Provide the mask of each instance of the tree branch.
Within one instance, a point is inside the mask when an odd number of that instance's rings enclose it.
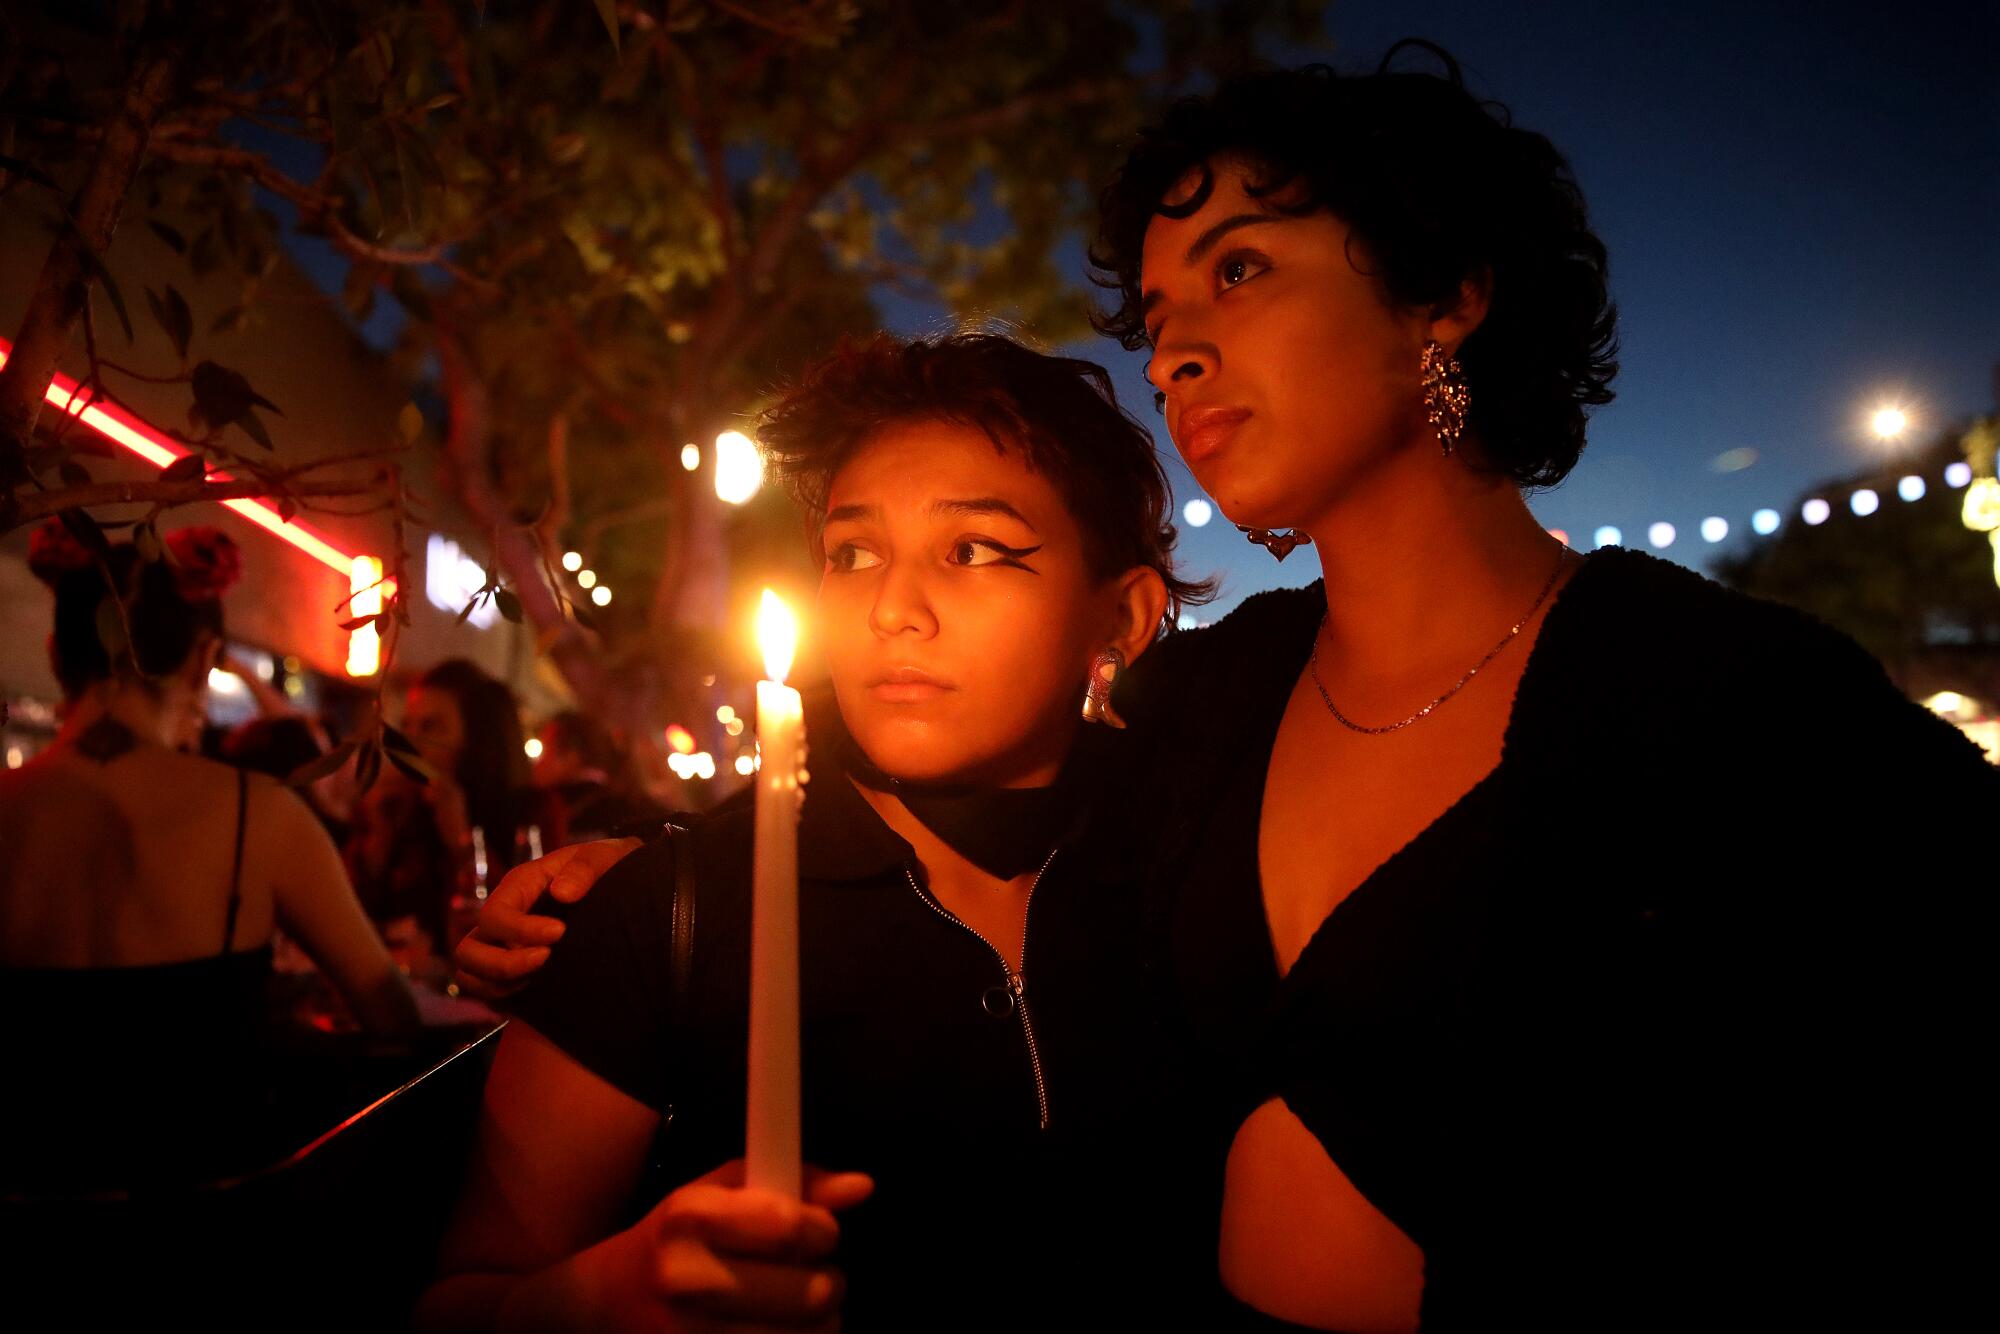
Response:
[[[59,359],[88,300],[93,260],[106,251],[116,230],[128,192],[145,157],[149,139],[173,85],[179,58],[178,49],[170,44],[142,52],[121,97],[118,111],[106,126],[87,175],[69,210],[69,223],[53,243],[38,276],[6,366],[0,369],[0,482],[16,484],[25,476],[24,456]]]
[[[308,480],[294,481],[255,478],[220,481],[145,481],[98,483],[14,496],[0,507],[0,532],[22,527],[61,511],[127,503],[169,506],[285,494],[304,496],[348,496],[365,494],[380,482],[378,477],[364,481]]]

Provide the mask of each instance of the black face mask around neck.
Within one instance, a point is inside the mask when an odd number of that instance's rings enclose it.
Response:
[[[867,788],[896,797],[927,829],[987,874],[1007,881],[1040,868],[1080,821],[1090,773],[1095,767],[1089,753],[1093,749],[1082,735],[1055,784],[1033,788],[1008,788],[912,782],[897,779],[878,769],[849,737],[842,735],[842,758],[853,778]]]

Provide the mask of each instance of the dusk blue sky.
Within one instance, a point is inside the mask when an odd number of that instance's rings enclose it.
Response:
[[[1894,463],[1866,427],[1870,408],[1893,399],[1912,413],[1911,445],[1931,440],[1949,423],[1993,411],[2000,333],[2000,95],[1992,61],[2000,46],[2000,4],[1753,4],[1348,0],[1332,17],[1336,66],[1369,65],[1400,36],[1423,35],[1455,52],[1478,93],[1509,105],[1518,124],[1544,132],[1570,157],[1610,255],[1623,351],[1617,401],[1593,416],[1589,447],[1570,481],[1531,500],[1538,517],[1587,546],[1596,527],[1615,524],[1636,547],[1653,521],[1672,522],[1680,536],[1663,554],[1697,567],[1749,537],[1751,512],[1768,504],[1796,522],[1797,502],[1817,483]],[[1203,530],[1182,529],[1189,564],[1225,573],[1224,595],[1207,619],[1259,588],[1309,582],[1318,572],[1309,547],[1278,566],[1219,517]],[[1151,417],[1141,359],[1102,339],[1082,351],[1115,367],[1120,393]],[[1745,447],[1757,451],[1753,466],[1726,474],[1712,468],[1717,455]],[[1728,519],[1732,536],[1718,547],[1702,542],[1697,528],[1711,514]],[[1169,469],[1182,500],[1200,492],[1175,457]]]
[[[1968,417],[1994,411],[2000,335],[2000,103],[1992,59],[2000,47],[2000,6],[1985,0],[1891,6],[1847,2],[1774,4],[1346,0],[1330,20],[1335,65],[1366,68],[1400,36],[1428,36],[1459,56],[1476,91],[1510,106],[1516,123],[1544,132],[1570,157],[1610,253],[1623,350],[1617,401],[1593,417],[1588,451],[1570,481],[1531,500],[1542,521],[1585,547],[1601,524],[1621,528],[1626,545],[1645,546],[1648,525],[1666,520],[1680,535],[1664,555],[1698,567],[1749,537],[1751,512],[1768,504],[1796,523],[1797,502],[1819,483],[1877,468],[1893,483],[1896,460],[1867,431],[1869,410],[1891,400],[1910,411],[1912,448]],[[1318,569],[1308,547],[1279,567],[1218,517],[1204,529],[1183,528],[1187,564],[1224,575],[1224,595],[1205,620],[1260,588],[1311,581]],[[1155,424],[1140,356],[1099,339],[1069,350],[1112,365],[1122,397]],[[943,309],[885,298],[885,324],[905,333],[948,324]],[[1201,494],[1162,438],[1179,502]],[[1718,547],[1702,542],[1697,529],[1710,514],[1727,519],[1732,535]],[[1734,472],[1716,470],[1718,455],[1748,448],[1757,462]],[[296,247],[315,273],[335,273],[314,241]],[[1082,277],[1082,237],[1067,258]]]

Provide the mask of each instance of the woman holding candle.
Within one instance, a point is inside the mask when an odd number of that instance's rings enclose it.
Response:
[[[1175,109],[1108,191],[1099,259],[1122,301],[1109,330],[1145,349],[1175,443],[1222,510],[1280,558],[1310,541],[1325,582],[1252,600],[1215,630],[1176,638],[1134,672],[1118,699],[1149,752],[1139,770],[1170,928],[1166,967],[1201,1065],[1233,1089],[1223,1122],[1220,1269],[1245,1321],[1344,1329],[1684,1328],[1715,1324],[1924,1323],[1963,1266],[1937,1220],[1970,1141],[1962,1116],[1971,937],[1942,893],[1979,882],[1966,832],[1991,818],[1996,778],[1968,745],[1898,695],[1867,655],[1825,628],[1631,552],[1575,556],[1540,530],[1520,492],[1562,480],[1582,450],[1587,409],[1610,401],[1612,327],[1602,248],[1560,154],[1467,93],[1447,57],[1445,75],[1308,71],[1257,76]]]
[[[623,861],[567,920],[563,947],[523,996],[497,1058],[467,1194],[423,1318],[437,1328],[535,1322],[672,1328],[683,1319],[790,1321],[845,1313],[851,1327],[1011,1327],[1054,1314],[1048,1294],[1081,1284],[1077,1302],[1127,1314],[1175,1296],[1157,1277],[1179,1247],[1202,1273],[1201,1219],[1180,1227],[1145,1127],[1107,1114],[1154,1093],[1158,1108],[1179,1106],[1146,980],[1088,943],[1130,935],[1138,885],[1084,827],[1113,778],[1112,729],[1080,731],[1092,670],[1141,657],[1177,605],[1206,591],[1173,575],[1166,485],[1144,430],[1117,409],[1101,370],[979,334],[902,344],[883,338],[841,351],[811,371],[765,419],[762,442],[812,514],[826,567],[814,624],[834,689],[803,701],[811,768],[796,840],[804,1157],[868,1175],[807,1173],[803,1203],[778,1190],[734,1189],[743,1142],[751,871],[788,812],[738,804]],[[675,871],[684,858],[697,883],[690,973],[674,979]],[[790,690],[763,683],[764,786],[784,781],[786,748],[769,731]],[[671,1112],[655,1172],[646,1158]]]

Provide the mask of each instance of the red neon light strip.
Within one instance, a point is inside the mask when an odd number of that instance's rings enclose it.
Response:
[[[191,452],[109,402],[90,403],[77,414],[74,407],[89,400],[76,394],[77,383],[58,373],[46,394],[46,401],[60,410],[76,415],[108,439],[162,469]],[[281,517],[274,507],[259,498],[224,499],[221,504],[335,570],[344,579],[349,578],[354,558],[311,531]],[[5,365],[12,345],[0,338],[0,367]],[[230,480],[230,474],[216,470],[209,475],[214,480]]]

